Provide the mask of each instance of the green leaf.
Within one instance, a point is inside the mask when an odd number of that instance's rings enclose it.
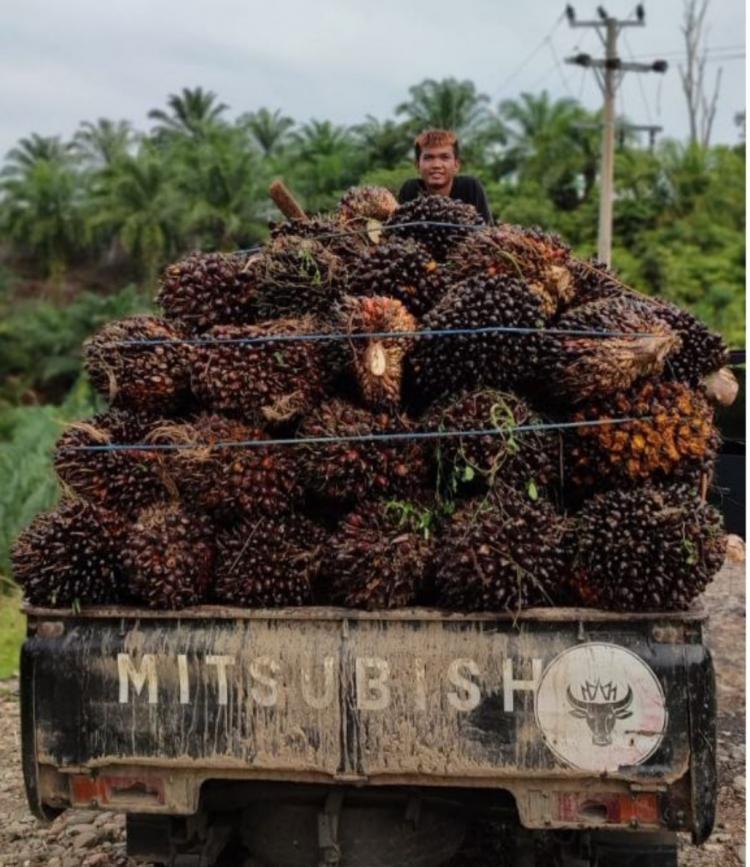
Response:
[[[532,478],[528,483],[527,487],[527,491],[529,498],[533,501],[538,500],[539,495],[537,486],[534,480]]]
[[[475,471],[470,465],[466,465],[463,470],[462,479],[463,482],[470,482],[474,479],[475,475]]]

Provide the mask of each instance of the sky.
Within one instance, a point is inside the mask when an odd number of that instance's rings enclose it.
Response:
[[[81,121],[104,117],[130,120],[137,130],[149,129],[148,110],[164,106],[168,95],[187,87],[203,86],[230,106],[230,117],[265,106],[283,111],[302,123],[314,117],[348,125],[362,121],[367,114],[386,119],[408,95],[408,88],[426,78],[472,79],[494,105],[523,91],[548,90],[553,97],[576,97],[592,110],[601,106],[601,95],[592,72],[565,64],[563,59],[580,50],[599,57],[602,48],[594,29],[570,29],[560,0],[303,0],[87,0],[26,0],[4,4],[0,34],[0,158],[22,137],[32,133],[70,137]],[[689,129],[678,69],[684,47],[681,31],[683,0],[646,0],[646,26],[626,29],[620,43],[620,56],[647,62],[662,56],[671,64],[666,75],[628,73],[618,95],[618,109],[634,123],[663,125],[665,135],[685,139]],[[721,65],[724,74],[712,141],[736,144],[739,136],[734,117],[745,105],[745,23],[744,0],[710,0],[706,44],[711,52],[707,70],[711,80]],[[604,5],[610,15],[628,17],[636,0],[608,0]],[[595,18],[596,2],[574,2],[579,20]]]

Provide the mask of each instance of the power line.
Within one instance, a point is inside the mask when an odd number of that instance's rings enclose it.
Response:
[[[549,48],[564,86],[569,95],[572,97],[574,96],[564,72],[558,56],[551,38],[548,41]]]
[[[643,102],[647,118],[649,124],[653,124],[653,120],[649,103],[647,99],[642,79],[638,75],[637,79]],[[635,56],[630,45],[626,32],[623,32],[623,38],[631,60],[635,60]]]
[[[565,17],[564,11],[559,17],[549,32],[540,42],[503,81],[496,90],[498,94],[521,72],[543,48],[545,44],[552,36],[556,31]]]

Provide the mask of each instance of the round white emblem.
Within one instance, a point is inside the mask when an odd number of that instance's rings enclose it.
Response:
[[[574,767],[591,772],[615,772],[619,767],[641,764],[656,751],[664,736],[668,719],[662,687],[651,668],[636,654],[620,646],[604,643],[587,643],[566,650],[554,659],[544,671],[535,696],[535,716],[546,742],[557,758]]]

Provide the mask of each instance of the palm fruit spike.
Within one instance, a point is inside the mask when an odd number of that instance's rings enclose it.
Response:
[[[400,403],[405,354],[413,342],[413,335],[402,338],[394,337],[378,337],[350,340],[349,344],[353,359],[353,369],[360,393],[366,404],[373,408],[397,408]],[[417,330],[417,321],[396,298],[377,297],[345,297],[341,310],[342,329],[348,334],[384,334],[398,332],[413,332]]]
[[[428,580],[432,542],[429,533],[429,512],[413,504],[394,502],[378,502],[362,506],[348,516],[329,540],[321,576],[321,584],[326,590],[331,602],[347,607],[374,610],[401,608],[416,604]]]
[[[288,340],[251,343],[230,342],[279,336],[286,337],[302,336],[318,332],[318,327],[310,317],[294,320],[276,320],[252,326],[217,326],[208,332],[208,337],[225,342],[202,345],[196,348],[192,384],[195,394],[213,411],[238,415],[253,423],[261,422],[278,423],[288,421],[307,411],[320,400],[325,390],[330,371],[326,362],[327,349],[320,340]]]
[[[173,610],[200,603],[206,600],[212,580],[215,555],[213,525],[207,516],[184,509],[175,503],[152,506],[142,511],[128,530],[122,552],[122,562],[130,583],[130,588],[137,600],[152,608]]]
[[[723,563],[726,547],[726,540],[719,511],[706,504],[688,485],[646,485],[638,488],[601,493],[587,501],[577,517],[576,552],[573,569],[573,583],[583,604],[618,611],[666,611],[684,609],[702,592]]]
[[[191,347],[180,343],[141,344],[137,341],[178,341],[185,335],[162,318],[138,315],[108,324],[84,344],[84,365],[93,385],[114,407],[146,411],[168,411],[179,406],[189,393]]]
[[[386,441],[335,441],[299,446],[309,489],[338,502],[358,501],[373,496],[408,496],[427,482],[428,466],[423,444],[414,438]],[[413,432],[414,425],[398,414],[376,414],[338,399],[333,399],[321,405],[303,420],[299,433],[300,437],[355,437],[393,433],[402,434]]]
[[[542,420],[523,399],[511,393],[486,389],[468,393],[433,407],[423,420],[425,429],[451,431],[492,430],[493,434],[442,439],[437,441],[436,456],[441,487],[449,494],[475,490],[477,481],[482,480],[492,486],[497,481],[535,497],[540,489],[559,482],[562,445],[559,432],[553,430],[515,431],[517,427],[542,424]]]
[[[345,281],[345,267],[341,259],[319,241],[293,235],[282,235],[271,239],[252,266],[254,278],[257,282],[257,294],[256,301],[259,319],[268,319],[308,314],[329,315],[333,306],[340,300],[342,287]]]
[[[536,375],[541,340],[540,333],[487,332],[478,334],[419,336],[409,357],[414,393],[424,400],[483,387],[506,389]],[[423,319],[423,330],[464,329],[500,326],[515,328],[542,329],[545,321],[541,303],[522,280],[478,275],[455,286]]]
[[[576,485],[589,489],[612,483],[670,477],[696,466],[709,466],[715,457],[718,441],[711,407],[704,394],[679,383],[647,381],[630,390],[587,405],[573,415],[573,422],[603,421],[629,418],[633,421],[576,428],[569,434],[566,452],[566,468],[569,476]]]
[[[348,285],[348,292],[353,295],[384,296],[392,297],[402,302],[413,316],[421,316],[428,312],[447,291],[449,283],[445,267],[438,264],[424,246],[413,240],[392,238],[376,246],[353,265]]]
[[[252,517],[263,514],[273,516],[287,513],[302,497],[304,490],[298,463],[292,449],[285,446],[257,446],[231,447],[221,444],[256,442],[269,439],[267,434],[240,421],[203,413],[188,424],[166,424],[152,431],[151,441],[166,444],[170,443],[180,446],[168,455],[168,469],[185,502],[189,502],[222,518],[230,518],[238,514]]]
[[[719,370],[729,362],[729,350],[721,336],[711,331],[691,313],[668,302],[660,302],[654,312],[661,319],[682,339],[682,347],[667,359],[665,375],[670,378],[696,387],[704,377]]]
[[[473,206],[444,196],[428,195],[413,200],[400,206],[385,224],[389,237],[413,238],[425,245],[433,257],[439,261],[445,261],[461,241],[471,232],[484,225],[482,218]],[[433,225],[442,223],[450,225]]]
[[[81,500],[69,499],[62,502],[56,510],[38,516],[20,536],[13,547],[11,555],[14,576],[23,589],[25,598],[34,605],[60,607],[76,604],[96,604],[122,602],[126,595],[118,560],[119,542],[125,527],[120,519],[111,512]]]
[[[566,523],[546,500],[531,501],[527,496],[508,489],[494,492],[488,497],[468,503],[453,514],[437,550],[435,584],[440,605],[457,611],[518,611],[527,607],[553,605],[562,597],[567,575],[566,544]]]
[[[557,236],[547,235],[538,230],[504,224],[499,226],[474,232],[465,239],[450,258],[447,266],[459,281],[475,275],[521,277],[526,281],[531,291],[537,294],[542,302],[545,315],[550,316],[556,313],[559,307],[571,301],[574,296],[575,288],[573,278],[568,268],[569,250]]]
[[[317,525],[300,516],[286,516],[245,521],[220,531],[217,537],[217,560],[214,598],[223,604],[255,607],[278,607],[307,605],[313,601],[313,586],[320,563],[325,534]]]
[[[614,297],[628,297],[647,298],[626,287],[604,263],[594,259],[590,261],[571,259],[568,265],[574,283],[574,302],[575,306]]]
[[[235,254],[195,252],[165,269],[156,299],[168,319],[180,323],[188,333],[200,333],[217,324],[249,324],[255,321],[254,296],[255,289],[252,268],[253,259]]]
[[[339,221],[344,224],[357,223],[366,223],[371,220],[382,223],[390,217],[399,206],[396,198],[387,188],[376,186],[361,186],[350,188],[339,201],[337,216]]]
[[[570,402],[578,403],[628,389],[639,379],[661,373],[669,356],[679,351],[682,342],[663,321],[652,307],[634,297],[613,297],[571,308],[558,319],[553,330],[543,335],[543,357],[539,367],[550,392]],[[577,332],[584,331],[601,332],[603,336],[560,333],[566,331]],[[616,336],[606,336],[605,332],[614,332]]]
[[[164,471],[161,453],[141,448],[132,450],[94,451],[76,450],[82,447],[97,447],[109,445],[139,445],[145,443],[152,425],[159,424],[145,416],[118,410],[110,410],[84,422],[76,422],[69,425],[56,444],[54,466],[60,480],[77,494],[97,504],[127,516],[165,497],[172,492],[167,475]]]

